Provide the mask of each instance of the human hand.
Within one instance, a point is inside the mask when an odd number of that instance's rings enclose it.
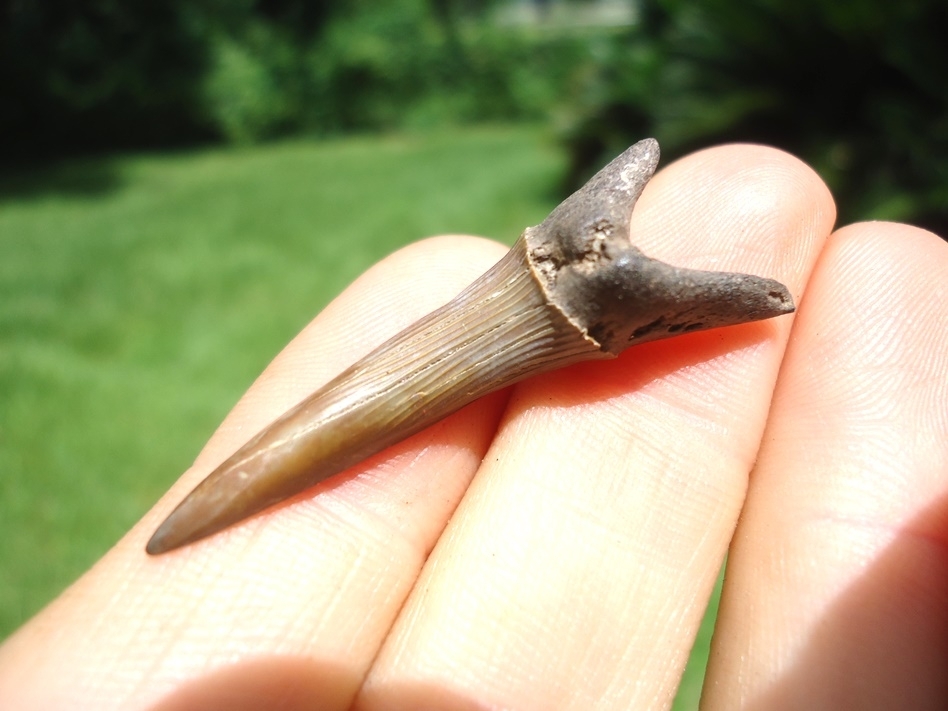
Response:
[[[291,343],[238,404],[179,483],[102,561],[0,648],[0,708],[84,708],[557,709],[661,708],[670,704],[711,588],[729,545],[728,572],[705,689],[706,708],[942,708],[946,705],[948,482],[948,246],[929,234],[900,225],[861,224],[831,234],[833,200],[813,172],[787,155],[761,147],[731,146],[698,153],[658,173],[642,196],[633,217],[633,239],[647,254],[681,266],[751,272],[776,278],[791,286],[800,307],[798,315],[634,347],[615,361],[584,364],[541,376],[479,401],[437,425],[274,510],[185,549],[153,559],[143,545],[163,517],[213,467],[269,421],[390,335],[447,300],[504,254],[501,246],[473,238],[441,238],[410,246],[368,271]]]

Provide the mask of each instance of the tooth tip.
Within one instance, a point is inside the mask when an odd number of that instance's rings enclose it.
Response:
[[[787,314],[795,311],[795,305],[791,294],[786,286],[776,280],[746,275],[738,275],[742,283],[736,291],[745,293],[746,300],[754,306],[748,309],[749,320],[754,320]]]
[[[172,550],[172,547],[167,545],[159,529],[149,540],[145,547],[146,553],[153,556],[161,554]]]
[[[770,297],[777,315],[793,313],[796,309],[794,301],[788,290],[782,285],[778,285],[782,288],[779,290],[771,290]]]
[[[184,499],[163,521],[146,544],[146,552],[151,555],[158,555],[169,552],[201,539],[224,528],[228,524],[220,522],[220,516],[206,506],[208,497],[202,495],[203,491],[196,490]]]
[[[145,548],[146,552],[150,555],[158,555],[169,552],[184,545],[187,542],[186,537],[180,535],[181,531],[180,526],[176,525],[174,513],[161,524],[148,541]]]

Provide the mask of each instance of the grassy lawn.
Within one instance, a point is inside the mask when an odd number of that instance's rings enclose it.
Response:
[[[525,225],[538,223],[556,202],[554,187],[564,162],[554,146],[533,130],[496,128],[420,137],[357,138],[326,142],[294,141],[254,148],[108,158],[75,162],[0,181],[0,602],[0,640],[83,572],[150,506],[188,464],[241,393],[278,350],[340,290],[371,263],[407,242],[442,232],[482,233],[511,243]],[[683,687],[680,708],[694,708],[707,650],[699,651]]]

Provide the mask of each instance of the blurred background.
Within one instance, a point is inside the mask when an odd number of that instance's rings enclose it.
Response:
[[[604,159],[643,135],[659,136],[668,159],[708,144],[734,140],[767,142],[794,152],[817,168],[836,192],[843,222],[867,218],[912,220],[945,235],[948,195],[948,42],[948,5],[938,0],[821,2],[817,0],[572,0],[232,0],[119,2],[107,0],[6,0],[0,31],[2,99],[0,130],[3,161],[23,164],[77,153],[216,144],[249,144],[289,135],[325,136],[494,122],[536,122],[550,126],[568,157],[567,184],[574,184]]]
[[[645,135],[660,139],[665,163],[692,150],[727,141],[765,142],[790,151],[814,166],[834,191],[842,223],[860,219],[903,219],[948,236],[948,6],[943,0],[760,0],[193,0],[6,0],[0,4],[0,639],[42,607],[107,549],[179,475],[258,371],[322,306],[371,263],[407,242],[442,231],[476,233],[511,242],[614,154]],[[696,704],[710,626],[705,626],[678,702],[679,709]]]

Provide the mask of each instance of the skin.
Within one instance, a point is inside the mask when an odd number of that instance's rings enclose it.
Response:
[[[719,566],[727,553],[728,571],[703,702],[704,709],[944,709],[948,703],[948,292],[948,245],[933,235],[905,225],[865,223],[835,231],[832,196],[811,169],[787,155],[765,147],[727,146],[695,154],[662,170],[648,186],[633,215],[632,235],[645,253],[681,266],[762,273],[788,284],[799,306],[797,315],[635,347],[613,361],[579,365],[531,380],[484,399],[288,504],[178,552],[152,559],[142,551],[146,539],[182,496],[254,431],[391,334],[448,299],[502,255],[504,247],[471,237],[438,238],[409,246],[369,270],[305,329],[255,382],[173,489],[97,565],[0,647],[0,708],[185,709],[647,709],[669,706]]]

